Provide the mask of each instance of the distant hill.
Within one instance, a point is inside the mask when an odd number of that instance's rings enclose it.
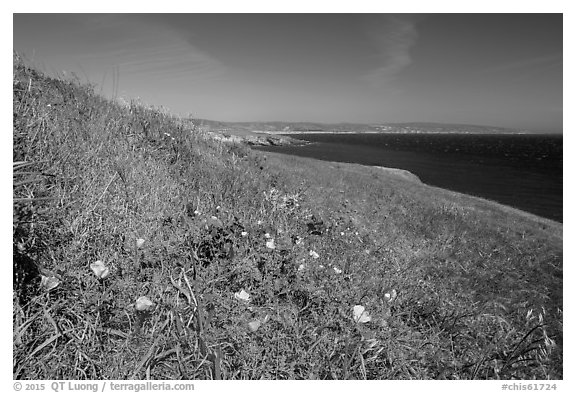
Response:
[[[283,122],[279,121],[261,122],[226,122],[201,119],[190,119],[199,127],[209,131],[228,131],[232,132],[236,131],[274,133],[282,133],[287,134],[291,133],[314,132],[347,133],[459,133],[482,134],[511,134],[526,133],[526,131],[500,127],[460,124],[451,124],[424,122],[396,123],[363,124],[353,123],[340,123],[334,124],[303,122]]]

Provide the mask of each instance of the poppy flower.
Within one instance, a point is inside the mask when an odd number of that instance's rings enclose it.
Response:
[[[46,291],[50,291],[56,288],[61,282],[58,278],[54,277],[50,277],[42,275],[41,278],[41,285]]]
[[[246,291],[242,289],[241,291],[235,293],[234,296],[236,299],[245,302],[249,302],[250,300],[250,294],[246,292]]]
[[[268,239],[266,243],[266,247],[270,249],[274,249],[276,248],[275,244],[274,239]]]
[[[385,293],[384,297],[388,303],[389,303],[393,302],[396,298],[397,297],[397,293],[395,289],[393,289],[389,292]]]
[[[154,304],[150,299],[145,296],[141,296],[141,297],[137,299],[135,306],[136,310],[141,311],[147,311],[151,309],[154,305]]]
[[[251,332],[256,332],[261,325],[262,324],[259,320],[255,320],[248,323],[248,327]]]
[[[98,260],[90,265],[90,267],[98,279],[102,280],[106,278],[109,274],[109,269],[102,261]]]
[[[371,321],[371,318],[368,312],[366,311],[364,306],[360,305],[355,305],[353,308],[353,317],[355,322],[358,323],[366,323]]]

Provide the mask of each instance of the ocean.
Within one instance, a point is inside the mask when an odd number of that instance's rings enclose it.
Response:
[[[560,222],[563,222],[563,135],[520,134],[347,134],[308,133],[289,135],[312,143],[301,146],[281,146],[259,147],[255,149],[309,157],[325,160],[404,169],[413,173],[427,184],[491,200]]]

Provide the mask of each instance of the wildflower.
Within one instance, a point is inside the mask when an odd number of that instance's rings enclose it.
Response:
[[[266,247],[270,249],[275,249],[276,247],[274,243],[274,239],[269,239],[266,243]]]
[[[90,267],[98,279],[102,280],[106,278],[109,274],[109,269],[102,261],[98,260],[90,265]]]
[[[250,294],[246,292],[246,291],[242,289],[241,291],[235,293],[234,296],[236,299],[245,302],[249,302],[250,300]]]
[[[136,310],[139,311],[147,311],[151,309],[154,305],[154,304],[150,299],[145,296],[141,296],[141,297],[137,299],[135,306]]]
[[[301,244],[303,239],[299,236],[296,236],[295,243],[297,245]]]
[[[260,220],[258,220],[257,223],[257,225],[262,225],[262,221]]]
[[[300,271],[304,270],[305,266],[304,264],[300,264],[297,270]]]
[[[333,267],[333,271],[334,270],[336,274],[341,274],[342,272],[342,270],[336,267]]]
[[[56,288],[61,282],[58,278],[54,277],[55,276],[50,277],[42,275],[41,278],[41,286],[47,291],[51,291],[51,290]]]
[[[364,306],[360,305],[355,305],[353,308],[353,313],[354,321],[357,323],[366,323],[371,321],[371,317],[370,317],[368,312],[366,311]]]
[[[256,332],[261,325],[262,324],[259,320],[255,320],[248,323],[248,327],[251,332]]]
[[[141,296],[136,300],[135,307],[136,311],[135,326],[135,334],[139,335],[142,327],[145,321],[150,315],[150,310],[154,307],[154,303],[150,299],[145,296]]]
[[[136,246],[138,249],[142,248],[143,244],[144,246],[145,240],[141,238],[140,238],[136,240]]]
[[[241,231],[241,236],[244,237],[246,237],[248,234],[248,232],[244,231],[242,233]]]
[[[386,293],[385,293],[384,297],[388,303],[389,303],[393,302],[396,298],[397,297],[397,293],[395,289],[392,289],[390,292]]]
[[[198,210],[194,210],[193,214],[196,216],[199,216],[201,214]]]
[[[325,267],[323,265],[319,265],[319,268],[322,269]]]
[[[269,233],[265,233],[264,236],[266,239],[270,239],[271,237]]]
[[[211,225],[212,225],[216,227],[223,227],[223,224],[221,220],[220,220],[215,216],[211,216]]]
[[[317,259],[319,258],[319,254],[312,250],[311,251],[310,249],[309,254],[312,258]]]

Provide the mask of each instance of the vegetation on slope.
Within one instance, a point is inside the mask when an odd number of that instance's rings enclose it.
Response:
[[[90,86],[49,78],[26,66],[15,54],[13,94],[14,115],[13,334],[14,349],[13,374],[16,379],[378,379],[562,378],[562,225],[515,212],[487,202],[439,190],[371,168],[254,152],[243,146],[216,141],[171,114],[135,103],[120,105],[99,97]]]

